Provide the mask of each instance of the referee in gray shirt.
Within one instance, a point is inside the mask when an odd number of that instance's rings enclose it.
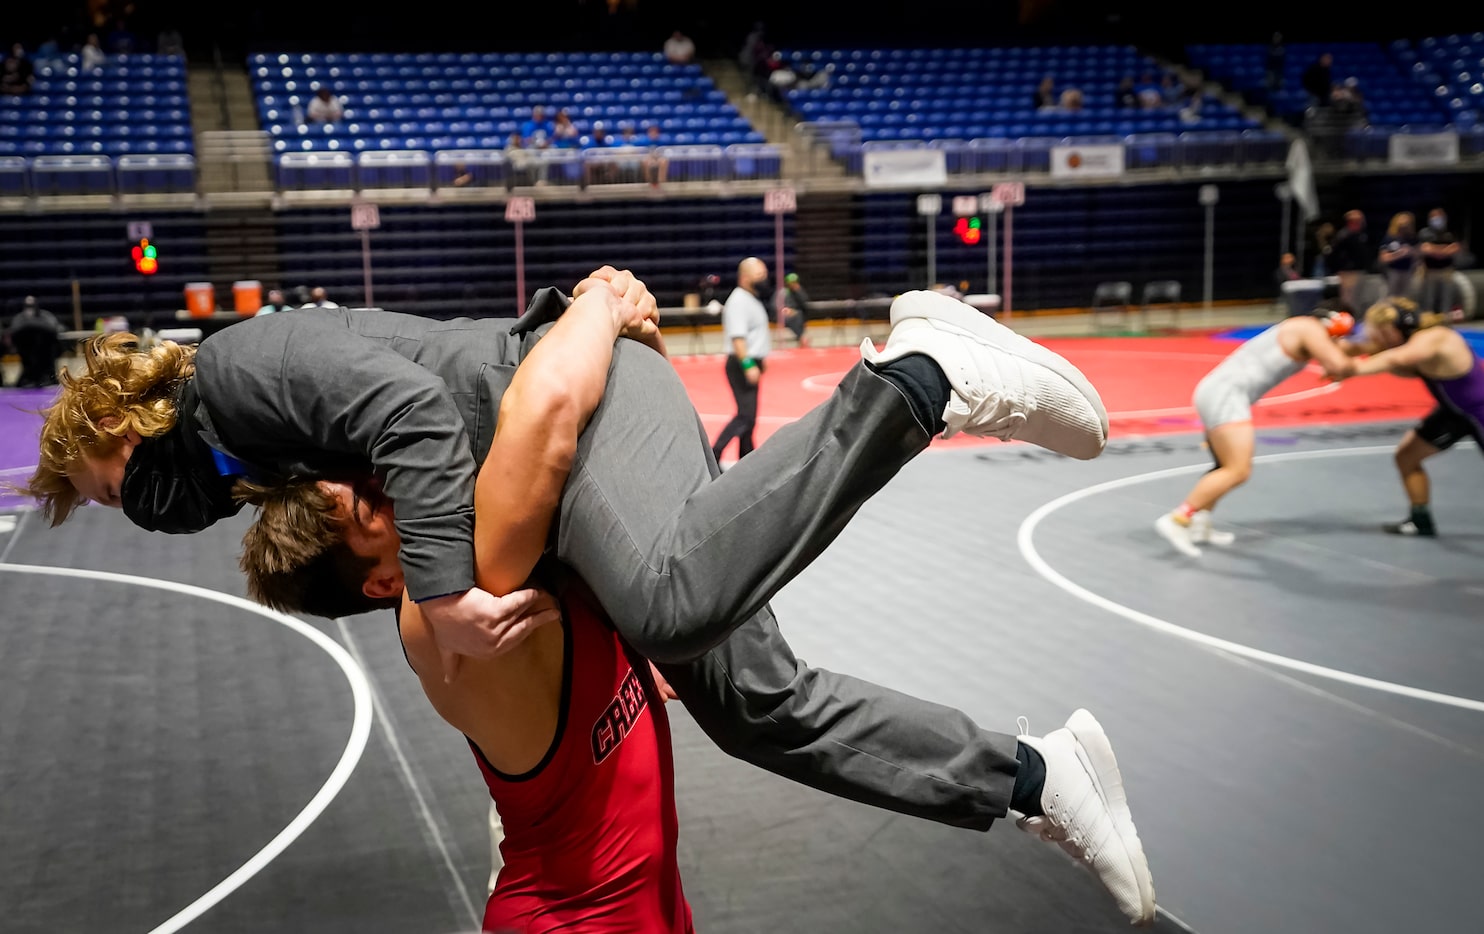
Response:
[[[755,257],[750,257],[739,263],[737,284],[724,305],[722,315],[724,333],[729,345],[725,371],[736,405],[736,414],[724,428],[711,448],[719,463],[723,451],[735,437],[738,441],[738,458],[744,457],[755,449],[753,436],[757,415],[759,385],[766,357],[771,350],[770,317],[767,307],[756,291],[766,288],[768,273],[767,264]]]

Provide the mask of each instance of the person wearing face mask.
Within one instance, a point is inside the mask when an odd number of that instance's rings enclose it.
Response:
[[[1388,227],[1386,240],[1381,246],[1378,258],[1383,267],[1387,282],[1387,295],[1391,297],[1408,297],[1412,291],[1414,275],[1418,262],[1418,249],[1414,215],[1410,212],[1401,212],[1394,215]]]
[[[1453,280],[1456,257],[1461,247],[1455,235],[1449,230],[1446,212],[1440,208],[1434,208],[1429,212],[1427,229],[1422,232],[1420,239],[1420,248],[1424,271],[1419,306],[1422,310],[1443,313],[1451,311],[1456,302],[1456,289]]]
[[[768,269],[764,261],[751,256],[739,263],[737,285],[722,308],[724,334],[729,344],[725,370],[729,386],[736,402],[736,414],[723,429],[711,447],[719,463],[722,453],[734,438],[738,440],[738,460],[753,452],[759,390],[765,359],[771,350]]]

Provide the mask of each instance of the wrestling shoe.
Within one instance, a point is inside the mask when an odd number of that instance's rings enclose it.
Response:
[[[1208,544],[1220,547],[1228,547],[1234,543],[1235,537],[1232,532],[1213,529],[1212,515],[1209,510],[1203,510],[1192,514],[1189,530],[1191,540],[1197,544]]]
[[[1195,543],[1192,526],[1180,524],[1170,513],[1165,513],[1159,517],[1155,524],[1156,531],[1180,552],[1191,557],[1200,557],[1202,553]]]
[[[1151,872],[1129,810],[1120,772],[1111,745],[1098,721],[1087,711],[1079,708],[1063,727],[1041,738],[1019,735],[1018,741],[1036,750],[1045,762],[1045,779],[1041,796],[1043,816],[1017,818],[1017,826],[1061,847],[1094,873],[1132,924],[1147,925],[1154,920],[1156,905]],[[1020,722],[1022,735],[1029,728],[1023,718]]]
[[[1421,524],[1411,519],[1395,523],[1388,523],[1383,526],[1383,530],[1387,533],[1397,535],[1419,537],[1436,537],[1436,529],[1431,523]]]
[[[945,439],[958,433],[1031,443],[1078,459],[1094,459],[1104,450],[1108,435],[1108,416],[1097,392],[1084,375],[1067,360],[952,297],[933,291],[909,291],[898,297],[891,306],[892,330],[884,349],[878,351],[868,338],[860,346],[864,360],[878,366],[916,352],[934,359],[952,386],[950,401],[943,414]]]

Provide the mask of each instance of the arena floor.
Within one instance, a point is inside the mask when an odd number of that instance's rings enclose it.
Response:
[[[1013,733],[1017,715],[1045,733],[1082,705],[1099,715],[1116,746],[1164,911],[1159,928],[1202,932],[1449,932],[1479,929],[1476,844],[1484,825],[1474,799],[1484,774],[1484,499],[1478,450],[1462,447],[1432,461],[1439,539],[1403,541],[1378,532],[1405,509],[1389,451],[1429,401],[1421,385],[1384,376],[1331,387],[1302,372],[1259,408],[1260,458],[1251,484],[1233,495],[1218,516],[1239,539],[1196,560],[1176,556],[1151,527],[1208,465],[1187,400],[1195,381],[1235,345],[1200,337],[1047,341],[1087,370],[1116,416],[1109,452],[1086,464],[996,442],[942,442],[907,467],[774,604],[792,644],[805,659],[964,709],[986,726]],[[142,533],[116,512],[90,507],[60,530],[47,530],[13,498],[0,518],[0,655],[6,662],[0,693],[0,897],[7,932],[455,932],[475,929],[488,875],[487,796],[465,743],[432,715],[399,651],[389,615],[294,624],[246,605],[235,559],[243,518],[188,538]],[[1060,853],[1002,823],[985,835],[913,821],[802,789],[721,756],[673,703],[684,882],[700,932],[1087,932],[1124,930],[1123,920],[1090,877]],[[762,395],[765,430],[802,413],[855,358],[847,348],[780,352],[770,363]],[[0,480],[23,476],[40,393],[0,395]],[[731,413],[719,361],[702,357],[676,361],[713,432]]]

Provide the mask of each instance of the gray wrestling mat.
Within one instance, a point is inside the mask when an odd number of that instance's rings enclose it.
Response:
[[[1154,534],[1151,522],[1186,492],[1206,460],[1194,437],[1119,442],[1088,464],[1009,446],[929,451],[865,508],[834,547],[774,601],[781,622],[801,657],[964,709],[987,727],[1014,733],[1017,715],[1043,734],[1081,705],[1099,715],[1115,745],[1165,910],[1157,929],[1221,932],[1447,932],[1479,929],[1477,840],[1484,824],[1474,800],[1484,774],[1484,476],[1478,450],[1459,448],[1430,463],[1441,539],[1403,541],[1377,531],[1405,510],[1389,452],[1405,426],[1383,425],[1265,434],[1253,480],[1221,506],[1217,521],[1238,534],[1234,547],[1183,559]],[[0,893],[5,932],[449,932],[475,929],[488,875],[487,797],[466,745],[433,715],[399,653],[389,614],[296,627],[198,590],[149,586],[138,575],[231,595],[243,592],[235,561],[242,520],[188,539],[142,533],[116,513],[90,507],[61,530],[44,530],[34,513],[0,536],[0,561],[122,574],[122,578],[1,572]],[[985,835],[916,822],[802,789],[721,756],[673,703],[684,881],[700,933],[1113,932],[1127,927],[1092,879],[1058,851],[1002,823]],[[165,924],[227,879],[201,914]]]

